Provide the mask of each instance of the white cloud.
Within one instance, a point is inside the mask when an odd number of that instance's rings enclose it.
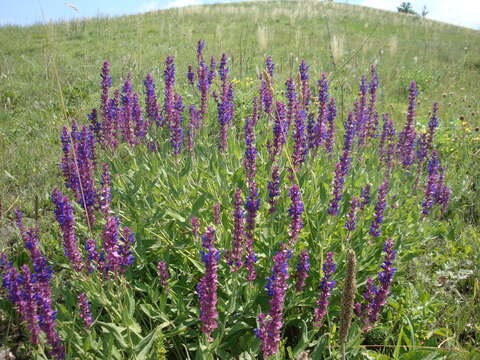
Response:
[[[202,0],[174,0],[162,5],[160,1],[150,1],[143,3],[138,7],[137,12],[143,13],[153,11],[164,9],[171,8],[183,7],[193,5],[200,5],[205,2]]]
[[[480,2],[476,0],[439,0],[437,1],[428,1],[427,7],[430,11],[429,17],[433,19],[455,24],[480,29],[480,17],[478,16],[480,13]]]
[[[138,7],[137,11],[141,13],[143,13],[158,10],[162,8],[162,7],[158,1],[151,1],[143,3]]]
[[[198,5],[202,4],[202,0],[175,0],[170,2],[165,6],[168,8],[181,7],[193,5]]]
[[[477,15],[480,14],[480,1],[476,0],[410,0],[413,7],[418,13],[425,5],[429,11],[428,18],[449,23],[473,28],[480,29],[480,17]],[[365,6],[387,10],[396,11],[397,8],[403,0],[364,0],[359,3]]]

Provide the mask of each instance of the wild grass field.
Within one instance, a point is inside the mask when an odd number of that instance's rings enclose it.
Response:
[[[15,209],[23,210],[25,225],[39,227],[39,248],[54,271],[50,281],[58,335],[69,359],[253,359],[270,354],[264,339],[255,337],[254,328],[262,329],[259,312],[268,312],[272,304],[263,286],[270,275],[270,292],[282,298],[283,325],[273,358],[350,359],[476,359],[480,357],[480,197],[477,192],[480,186],[480,32],[416,17],[337,3],[270,1],[187,7],[118,18],[100,18],[26,27],[0,27],[0,186],[0,250],[17,268],[33,260],[33,273],[38,273],[31,245],[25,249],[15,223]],[[97,190],[96,221],[85,215],[85,189],[66,188],[60,164],[64,155],[80,170],[76,152],[88,136],[72,130],[73,159],[62,153],[61,127],[90,124],[87,115],[96,107],[101,121],[101,72],[105,59],[110,62],[111,87],[121,91],[128,73],[143,110],[145,74],[152,73],[161,114],[177,119],[159,128],[152,124],[142,139],[113,148],[98,136],[94,166],[85,160]],[[361,302],[369,278],[375,279],[384,259],[384,243],[391,237],[396,253],[393,265],[396,269],[386,303],[371,331],[362,330],[361,316],[355,316],[344,342],[339,338],[344,320],[347,256],[350,249],[356,253],[358,290],[354,302]],[[402,154],[393,156],[390,166],[380,151],[383,113],[388,113],[397,132],[387,143],[402,136],[412,95],[411,80],[417,84],[415,133],[428,133],[433,104],[438,102],[438,128],[429,151],[414,163],[402,166]],[[329,214],[338,166],[348,141],[349,113],[360,100],[359,85],[363,73],[371,89],[371,65],[375,66],[379,81],[375,101],[380,125],[362,146],[354,133],[337,215]],[[3,347],[22,359],[62,358],[51,329],[40,336],[40,345],[30,345],[31,334],[9,297],[4,275],[0,303],[0,337]],[[336,102],[335,140],[331,153],[322,147],[299,156],[300,123],[308,136],[307,116],[320,117],[318,80],[326,73],[330,95]],[[228,56],[228,80],[222,82],[218,73],[212,83],[202,127],[192,131],[190,105],[200,106],[200,91],[186,80],[189,64],[197,69],[197,41],[205,40],[205,62],[214,54],[219,65],[222,52]],[[90,253],[83,248],[88,238],[103,246],[118,223],[134,231],[135,245],[128,243],[125,231],[115,237],[126,262],[134,254],[134,264],[105,267],[99,259],[94,272],[77,269],[62,248],[77,242],[85,262]],[[291,78],[300,100],[303,84],[299,67],[303,59],[307,65],[312,103],[299,105],[291,120],[287,144],[271,159],[272,129],[279,114],[274,102],[288,103],[287,79]],[[256,279],[246,280],[251,263],[232,273],[227,259],[241,217],[254,239]],[[206,302],[197,296],[199,282],[209,270],[218,278],[218,317],[212,332],[205,327]],[[436,153],[440,162],[437,179],[443,166],[451,198],[444,212],[436,205],[424,214]],[[314,325],[314,308],[326,281],[323,266],[331,251],[336,264],[328,314],[319,327]],[[164,106],[166,56],[174,56],[175,92],[183,96],[184,111]],[[224,152],[219,147],[219,113],[213,92],[234,107]],[[310,268],[304,289],[295,292],[296,267],[303,249],[309,252]],[[258,121],[252,125],[254,96],[259,97],[263,78],[273,98],[274,111],[268,114],[258,98]],[[81,292],[90,301],[93,324],[85,328],[76,301]],[[371,186],[371,203],[352,213],[350,204],[367,184]],[[272,166],[279,166],[277,211],[270,212]],[[372,223],[377,221],[386,182],[380,236],[370,234]],[[102,175],[102,163],[110,167],[112,203],[105,201],[108,182]],[[71,207],[76,220],[67,224],[55,214]],[[185,143],[174,143],[175,121],[181,121]],[[234,100],[223,99],[224,82],[233,86]],[[265,60],[270,55],[275,65],[274,76],[266,75]],[[200,220],[199,234],[192,234],[192,216]],[[35,232],[22,231],[24,243],[36,238]],[[52,189],[58,188],[71,200],[52,196]],[[353,215],[357,219],[354,231],[344,228]],[[157,265],[161,260],[168,266],[169,279]],[[207,238],[213,233],[207,226],[215,228],[216,239],[213,246]],[[172,154],[171,143],[182,148],[179,155]],[[46,317],[37,306],[43,327]],[[260,199],[258,214],[252,203]],[[186,143],[192,133],[192,151]],[[2,274],[11,274],[2,262]]]

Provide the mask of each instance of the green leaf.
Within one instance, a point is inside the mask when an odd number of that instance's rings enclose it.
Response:
[[[173,218],[183,223],[185,222],[185,218],[176,212],[171,209],[166,209],[165,214],[168,215]]]
[[[126,330],[126,328],[112,323],[106,323],[98,321],[97,323],[100,325],[104,333],[113,335],[118,344],[119,345],[124,349],[128,348],[128,346],[126,342],[122,333]]]
[[[296,356],[301,352],[307,347],[309,343],[308,332],[308,328],[306,322],[303,320],[300,321],[300,326],[302,333],[300,339],[294,349],[294,355]]]
[[[154,330],[151,333],[146,336],[138,343],[134,349],[134,351],[136,355],[136,360],[142,360],[147,359],[147,356],[150,352],[150,350],[155,341],[157,337],[157,332],[158,328]]]
[[[403,325],[398,336],[397,343],[393,354],[393,358],[396,360],[400,359],[399,358],[401,346],[401,344],[403,336]]]

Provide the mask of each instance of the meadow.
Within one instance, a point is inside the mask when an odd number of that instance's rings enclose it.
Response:
[[[1,27],[0,100],[1,165],[0,220],[3,289],[0,296],[0,324],[2,344],[19,358],[144,359],[298,359],[475,359],[480,357],[479,156],[480,35],[475,31],[410,16],[342,4],[282,1],[196,6],[117,18],[100,18],[26,27]]]

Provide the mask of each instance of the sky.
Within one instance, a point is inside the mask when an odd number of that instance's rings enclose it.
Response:
[[[223,2],[228,2],[233,0],[71,0],[67,1],[61,0],[0,0],[0,25],[10,24],[21,25],[27,25],[35,23],[97,16],[102,15],[114,16],[139,13],[167,8]],[[428,18],[476,29],[480,29],[480,0],[410,0],[415,11],[420,12],[425,5],[429,11]],[[396,11],[396,7],[404,0],[334,0],[336,1],[362,5],[382,9]]]

